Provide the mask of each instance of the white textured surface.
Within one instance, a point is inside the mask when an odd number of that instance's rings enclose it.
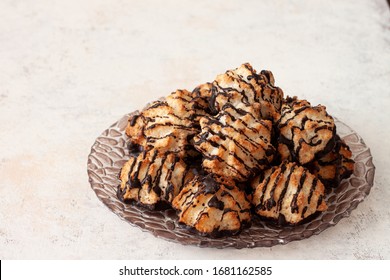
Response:
[[[390,102],[390,13],[385,0],[335,1],[241,1],[75,1],[26,1],[2,0],[0,7],[0,259],[201,259],[258,259],[390,259],[390,174],[388,170],[390,150],[389,114]],[[212,80],[217,74],[244,62],[250,62],[257,70],[268,69],[273,71],[277,84],[286,94],[299,96],[327,106],[329,112],[354,128],[371,148],[376,168],[375,184],[369,196],[348,218],[317,236],[304,240],[270,248],[217,250],[185,246],[158,239],[131,226],[114,215],[99,201],[89,185],[86,170],[87,156],[96,137],[120,117],[177,88],[191,89],[200,83]]]

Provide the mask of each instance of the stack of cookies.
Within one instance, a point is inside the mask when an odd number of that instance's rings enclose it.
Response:
[[[121,170],[118,196],[124,203],[133,203],[151,209],[159,209],[159,205],[168,205],[177,210],[179,222],[204,235],[215,236],[238,233],[244,228],[250,226],[254,215],[283,224],[295,225],[301,223],[314,214],[327,209],[326,198],[327,190],[338,187],[341,180],[349,177],[353,173],[354,163],[350,149],[337,134],[334,120],[322,105],[313,106],[307,101],[292,97],[284,97],[283,91],[275,85],[273,74],[265,70],[258,73],[248,63],[217,76],[212,83],[201,84],[192,91],[177,90],[165,98],[154,102],[130,118],[126,129],[131,157]]]

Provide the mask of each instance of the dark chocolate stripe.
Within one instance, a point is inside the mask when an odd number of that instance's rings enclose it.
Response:
[[[280,211],[283,203],[284,197],[288,189],[291,177],[294,172],[296,165],[294,165],[296,164],[292,165],[291,170],[289,170],[289,173],[286,180],[282,191],[281,192],[277,202],[277,211]]]
[[[251,103],[253,103],[253,101],[257,101],[256,98],[256,91],[253,85],[253,84],[239,76],[239,78],[237,78],[238,75],[232,71],[228,71],[226,74],[234,80],[239,82],[237,83],[243,82],[241,83],[245,83],[248,87],[249,86],[251,90],[253,95],[253,99]],[[253,71],[245,66],[245,68],[251,72],[253,72]]]
[[[174,169],[177,163],[180,159],[177,155],[176,157],[175,155],[174,160],[171,164],[170,168],[168,169],[168,173],[167,173],[165,178],[163,179],[166,180],[168,183],[168,190],[166,190],[165,195],[165,199],[168,200],[169,194],[173,192],[174,188],[174,187],[172,184],[172,180],[171,180],[173,172]],[[181,175],[183,175],[182,173]]]
[[[324,198],[322,194],[319,196],[316,207],[317,210],[318,208],[321,204],[323,200],[323,198]]]
[[[239,170],[238,170],[231,165],[229,164],[223,159],[216,155],[212,155],[208,156],[209,155],[204,155],[205,159],[212,161],[213,160],[217,160],[224,163],[225,164],[227,168],[229,168],[237,173],[242,177],[244,177],[242,178],[248,177],[244,174]]]
[[[174,133],[170,133],[168,134],[167,134],[163,136],[159,137],[155,137],[151,136],[146,137],[148,143],[154,143],[159,140],[163,140],[162,139],[173,137],[174,138],[176,137],[172,134]]]
[[[161,106],[168,106],[166,102],[160,101],[158,101],[154,103],[147,108],[148,109],[153,109],[157,108]]]
[[[158,152],[159,151],[155,150],[149,163],[146,169],[145,175],[146,174],[148,175],[146,176],[141,181],[141,185],[145,185],[145,184],[149,183],[148,190],[148,192],[150,192],[152,188],[151,176],[149,175],[149,171],[150,167],[154,162],[157,156]]]
[[[291,213],[298,213],[299,211],[299,206],[298,208],[297,202],[298,196],[302,189],[304,185],[306,178],[306,169],[304,169],[300,179],[300,181],[298,185],[297,189],[294,195],[293,196],[290,206],[291,210]]]
[[[133,115],[130,120],[129,122],[130,126],[134,126],[135,125],[137,120],[140,116],[141,115]]]
[[[262,187],[261,194],[262,194],[259,200],[259,202],[257,206],[256,207],[256,211],[260,210],[264,210],[263,207],[263,203],[266,190],[267,187],[270,181],[272,175],[275,171],[276,170],[275,167],[273,167],[270,172],[270,175],[262,182],[263,186]]]
[[[305,217],[305,213],[306,213],[308,208],[309,207],[305,206],[302,211],[301,216],[301,218],[304,218]]]
[[[287,110],[283,112],[280,119],[281,119],[281,123],[279,124],[279,128],[283,128],[283,127],[288,125],[288,123],[297,118],[299,114],[308,108],[312,108],[309,106],[304,106],[298,109],[294,110],[292,108]],[[292,113],[293,113],[291,117],[286,120],[284,120],[284,119],[288,113],[289,114]]]
[[[227,164],[226,160],[218,156],[209,154],[207,150],[203,150],[204,156],[208,158],[212,158],[217,157],[218,160],[225,163],[225,164],[229,166],[235,171],[238,173],[242,174],[243,178],[248,177],[243,174],[237,169],[232,166]],[[227,135],[224,137],[226,137],[235,143],[244,153],[252,158],[252,162],[256,163],[255,159],[254,158],[250,152],[241,145],[234,139]],[[232,156],[239,161],[244,168],[249,172],[251,172],[252,168],[246,164],[244,160],[234,153],[229,152],[229,155]],[[209,143],[213,146],[208,139],[202,140],[202,139],[199,141],[194,143],[199,146],[203,143]],[[225,150],[227,151],[227,148],[222,144],[217,144]],[[219,136],[218,134],[211,130],[208,132],[214,135],[218,135]],[[245,149],[245,151],[242,150]]]
[[[180,195],[181,194],[180,200],[182,200],[182,197],[185,196],[184,200],[181,205],[183,206],[181,207],[189,206],[187,205],[191,204],[191,199],[195,194],[195,190],[191,188],[187,188],[187,192],[186,190],[183,194],[181,191]]]
[[[155,124],[148,126],[145,129],[145,131],[153,130],[155,128],[160,126],[173,127],[173,129],[177,129],[190,131],[194,131],[193,127],[189,126],[188,127],[183,125],[178,124],[166,123],[160,124],[162,123],[155,123]]]
[[[161,195],[162,190],[161,189],[161,180],[162,170],[166,160],[167,160],[168,156],[166,153],[163,158],[161,160],[160,166],[156,173],[156,175],[152,183],[154,187],[153,189],[157,195]],[[154,159],[151,163],[152,164],[154,163]]]
[[[308,200],[308,204],[310,204],[312,196],[314,191],[317,187],[318,181],[319,180],[315,177],[313,180],[309,193]]]
[[[255,166],[258,161],[253,155],[250,150],[249,150],[238,142],[238,141],[231,136],[227,134],[223,136],[234,142],[237,147],[240,148],[243,153],[251,158],[251,162],[255,162]],[[234,130],[235,132],[240,133],[236,128],[228,124],[229,125],[224,125],[220,123],[220,122],[216,120],[211,120],[209,117],[209,120],[208,124],[209,124],[207,132],[216,135],[220,136],[220,133],[216,133],[210,126],[214,123],[223,128],[227,128],[228,127]],[[263,146],[261,142],[256,143],[246,135],[244,134],[249,143],[253,145],[256,148],[261,148],[264,152],[266,155],[268,150]],[[200,137],[199,141],[195,142],[196,145],[199,145],[204,142],[209,142],[209,140],[205,137]],[[243,162],[244,166],[245,166],[250,169],[250,167],[245,164],[242,159],[238,157],[234,154],[232,154],[235,158]]]
[[[275,202],[274,195],[275,189],[279,186],[279,182],[282,178],[286,169],[286,165],[282,165],[280,169],[280,171],[275,180],[273,184],[269,193],[269,198],[265,203],[265,207],[267,210],[271,210],[273,207],[277,205],[276,200]],[[266,190],[269,189],[269,186],[266,187],[268,188],[264,191],[268,191]]]

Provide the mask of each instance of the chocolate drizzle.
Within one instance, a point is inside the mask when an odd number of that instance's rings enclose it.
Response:
[[[294,163],[283,162],[279,167],[272,169],[262,183],[256,187],[253,198],[253,203],[255,206],[255,210],[259,215],[277,220],[282,217],[288,224],[296,224],[300,222],[304,219],[318,211],[323,211],[327,208],[324,202],[324,187],[320,181],[306,169]],[[264,200],[265,195],[269,198]],[[287,192],[290,195],[286,196]]]
[[[304,169],[301,175],[301,177],[298,186],[296,187],[296,191],[292,198],[290,205],[291,209],[291,213],[298,213],[299,211],[298,201],[298,196],[300,193],[305,183],[306,178],[306,174],[307,170],[305,169]],[[315,186],[312,183],[310,190],[311,192]]]
[[[239,232],[245,226],[250,224],[251,213],[250,208],[250,203],[244,192],[237,187],[232,181],[227,181],[218,176],[211,174],[203,176],[197,176],[191,181],[187,183],[177,197],[173,201],[172,206],[178,210],[179,221],[190,227],[195,229],[203,234],[208,235],[215,236],[216,232],[230,232],[228,233]]]
[[[179,192],[189,171],[184,161],[172,153],[167,152],[162,154],[155,149],[140,153],[137,157],[132,157],[125,165],[121,171],[120,177],[122,182],[120,187],[121,191],[117,193],[122,201],[136,201],[143,205],[148,205],[151,207],[159,201],[164,201],[171,202]],[[175,171],[175,177],[173,175]]]
[[[201,124],[202,132],[194,137],[194,146],[204,157],[203,167],[208,171],[223,176],[227,176],[233,178],[238,181],[245,181],[259,171],[269,164],[273,157],[275,150],[271,143],[270,138],[272,125],[267,121],[259,121],[254,118],[252,113],[247,113],[246,111],[232,107],[232,105],[228,105],[225,110],[220,112],[216,117],[206,117],[201,120]]]
[[[238,68],[217,76],[214,82],[200,85],[191,92],[184,90],[177,90],[163,100],[156,101],[140,112],[129,118],[126,133],[129,137],[130,160],[123,166],[120,175],[121,183],[117,191],[118,198],[125,203],[133,203],[152,209],[161,205],[172,205],[178,212],[180,222],[202,234],[213,236],[221,234],[235,234],[250,224],[252,210],[264,218],[271,219],[280,224],[297,225],[317,213],[326,209],[326,198],[323,184],[338,185],[340,180],[351,175],[354,163],[348,146],[344,145],[337,136],[333,118],[328,115],[324,106],[313,106],[307,101],[288,97],[283,101],[283,91],[276,86],[272,72],[265,70],[258,73],[247,63]],[[248,183],[255,175],[259,178],[254,187]],[[281,156],[276,156],[276,145]],[[248,197],[254,201],[251,207]],[[284,160],[296,162],[290,164]]]
[[[129,121],[130,126],[134,126],[135,125],[137,120],[139,116],[139,115],[135,114],[137,115],[133,115],[132,119],[131,117]]]
[[[153,103],[140,113],[130,119],[125,133],[130,137],[130,141],[134,144],[142,146],[146,149],[157,148],[161,151],[167,151],[180,153],[182,157],[193,156],[197,154],[193,148],[191,142],[194,135],[199,132],[199,126],[198,121],[199,117],[206,114],[207,102],[200,97],[193,98],[192,93],[184,90],[178,90],[169,96],[163,101],[157,101]]]
[[[351,158],[352,154],[350,151],[348,146],[342,141],[337,134],[335,137],[335,144],[333,149],[312,162],[306,165],[309,170],[318,177],[324,185],[328,188],[334,188],[338,186],[343,179],[348,178],[352,174],[354,167],[354,162]]]
[[[257,75],[256,71],[248,64],[243,64],[237,69],[225,71],[225,74],[219,75],[213,83],[212,95],[210,99],[210,108],[215,116],[226,104],[231,104],[235,106],[251,106],[256,102],[267,102],[274,106],[276,111],[279,111],[281,107],[281,103],[283,96],[283,91],[273,85],[274,81],[272,73],[269,71],[263,71]]]
[[[208,205],[209,207],[213,207],[219,209],[219,210],[223,210],[224,208],[224,203],[222,201],[218,200],[219,199],[215,196],[214,196],[209,200]]]
[[[324,106],[318,106],[312,107],[309,102],[302,100],[302,101],[295,98],[288,98],[282,108],[282,113],[280,119],[277,124],[278,131],[280,132],[278,141],[286,145],[289,149],[291,154],[292,160],[302,164],[306,164],[322,156],[332,150],[335,144],[336,129],[333,118],[327,114]]]
[[[279,211],[281,210],[285,195],[289,186],[291,177],[294,172],[294,170],[296,167],[294,164],[291,168],[291,171],[289,173],[285,182],[282,190],[279,196],[277,204],[277,209],[275,210]]]
[[[210,174],[206,176],[205,176],[202,182],[204,186],[203,192],[205,195],[208,194],[214,194],[219,190],[219,186],[217,182],[215,180],[211,174]]]

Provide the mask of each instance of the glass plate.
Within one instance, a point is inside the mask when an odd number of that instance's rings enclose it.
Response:
[[[88,157],[88,175],[91,186],[99,199],[112,211],[121,218],[133,225],[158,237],[185,245],[192,245],[204,247],[224,248],[228,247],[241,248],[268,247],[280,244],[286,244],[292,241],[301,240],[320,233],[326,229],[337,224],[343,218],[347,217],[369,193],[373,184],[375,171],[370,150],[359,135],[344,123],[336,119],[337,133],[344,139],[351,149],[355,162],[355,169],[353,175],[348,180],[343,180],[338,188],[334,189],[326,198],[328,209],[306,223],[296,226],[276,226],[255,218],[251,227],[242,231],[239,235],[214,239],[192,233],[178,224],[177,216],[174,210],[170,209],[163,211],[153,211],[132,205],[122,203],[116,196],[117,187],[120,183],[118,175],[123,164],[128,160],[127,137],[124,132],[126,127],[128,118],[132,114],[128,114],[104,131],[96,140]]]

